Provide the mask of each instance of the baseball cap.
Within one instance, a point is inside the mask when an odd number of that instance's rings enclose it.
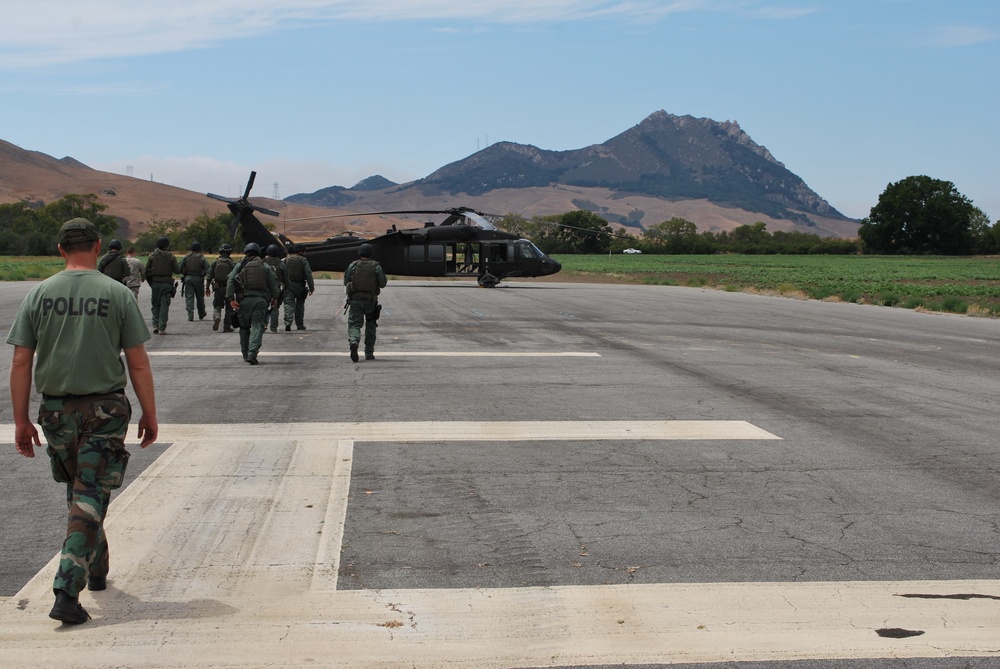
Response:
[[[87,219],[83,218],[74,218],[64,223],[60,229],[57,238],[57,243],[62,245],[100,240],[100,234],[95,225]]]

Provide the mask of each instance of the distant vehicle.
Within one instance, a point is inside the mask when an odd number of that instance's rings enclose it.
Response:
[[[642,251],[638,249],[632,248],[628,248],[623,251],[623,254],[628,254],[632,255],[637,254],[642,254]]]

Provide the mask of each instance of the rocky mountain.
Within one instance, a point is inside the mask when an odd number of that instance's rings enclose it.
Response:
[[[499,142],[411,183],[379,189],[380,198],[372,190],[338,188],[334,202],[328,188],[309,195],[291,196],[297,202],[324,206],[394,208],[404,201],[460,199],[468,206],[477,206],[476,202],[495,201],[498,194],[536,192],[540,200],[545,192],[561,189],[577,190],[579,196],[567,198],[572,207],[597,211],[613,223],[640,228],[666,220],[650,209],[671,208],[664,205],[700,202],[718,208],[741,211],[769,223],[769,229],[796,229],[853,237],[858,222],[846,218],[733,122],[672,115],[660,110],[628,130],[604,142],[576,150],[551,151],[512,142]],[[612,203],[627,199],[643,201],[642,206],[623,210]],[[720,226],[693,219],[703,229]],[[746,216],[734,214],[734,228]],[[662,202],[665,207],[650,205],[650,200]]]

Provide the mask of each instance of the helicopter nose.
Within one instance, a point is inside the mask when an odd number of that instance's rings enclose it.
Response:
[[[558,273],[561,269],[561,263],[552,259],[548,259],[545,264],[546,269],[548,274],[553,274]]]

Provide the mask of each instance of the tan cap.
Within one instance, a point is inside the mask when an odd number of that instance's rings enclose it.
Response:
[[[83,218],[74,218],[64,223],[60,229],[57,238],[57,243],[61,245],[100,240],[100,234],[95,225],[87,219]]]

